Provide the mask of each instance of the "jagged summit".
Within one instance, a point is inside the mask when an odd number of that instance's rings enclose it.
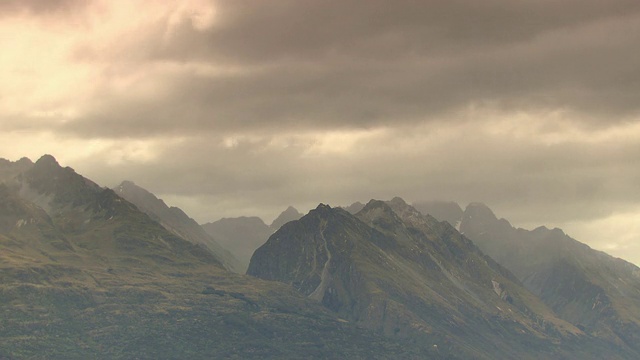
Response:
[[[411,226],[418,228],[421,228],[424,232],[429,228],[440,227],[437,220],[430,215],[422,213],[398,196],[387,202],[387,203],[402,221]]]
[[[344,218],[350,214],[345,210],[339,207],[332,207],[328,204],[320,203],[317,207],[309,211],[309,213],[303,216],[297,220],[290,221],[283,225],[280,229],[293,223],[300,222],[307,224],[312,223],[310,222],[316,223],[326,221],[330,219]]]
[[[532,233],[549,235],[551,236],[562,237],[566,236],[566,233],[561,229],[557,227],[551,228],[547,228],[549,227],[543,225],[531,230]]]
[[[358,212],[356,216],[361,219],[379,226],[385,230],[390,230],[402,225],[402,221],[398,215],[387,202],[379,200],[372,199],[365,205],[363,209]]]
[[[0,183],[4,183],[14,185],[19,181],[17,178],[18,176],[29,169],[33,168],[34,164],[30,159],[24,157],[19,160],[14,162],[6,159],[0,159]]]
[[[324,210],[330,210],[331,208],[331,206],[327,204],[320,203],[316,208],[315,210],[323,211]],[[294,209],[296,208],[290,207],[284,212],[288,212],[291,208],[292,209],[297,212],[298,211]]]

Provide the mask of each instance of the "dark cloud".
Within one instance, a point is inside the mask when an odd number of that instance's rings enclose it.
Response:
[[[87,1],[77,0],[4,0],[0,2],[0,17],[23,13],[39,16],[42,15],[56,15],[73,12],[79,7],[83,7],[87,5]]]
[[[108,58],[116,72],[101,79],[106,83],[120,71],[136,71],[168,62],[185,67],[184,71],[152,72],[140,80],[140,86],[157,87],[159,95],[154,97],[138,97],[134,90],[102,88],[78,118],[64,123],[62,129],[76,134],[103,137],[154,136],[159,134],[245,131],[279,131],[289,129],[367,128],[391,124],[433,121],[471,106],[491,106],[501,111],[570,110],[577,113],[585,124],[605,126],[637,117],[640,109],[640,74],[636,69],[640,56],[640,7],[638,1],[531,1],[496,1],[485,2],[459,1],[402,1],[393,3],[377,1],[316,1],[220,2],[213,27],[198,31],[187,19],[170,33],[162,21],[138,35],[139,39],[123,48],[114,50],[115,58]],[[74,56],[88,62],[97,55],[86,43]],[[221,72],[206,75],[189,69],[188,64],[196,66],[209,65]]]
[[[443,0],[420,1],[404,0],[391,2],[382,0],[310,1],[283,0],[264,2],[246,1],[218,2],[218,23],[209,32],[196,31],[187,22],[180,29],[172,46],[167,48],[169,56],[216,58],[229,59],[235,62],[259,62],[290,59],[315,59],[336,53],[350,55],[380,57],[404,57],[408,53],[427,55],[448,50],[468,52],[493,45],[502,45],[527,41],[547,32],[570,28],[616,16],[625,16],[640,12],[640,6],[636,1],[626,0],[603,2],[598,0],[582,1],[521,1],[495,0],[491,1]]]

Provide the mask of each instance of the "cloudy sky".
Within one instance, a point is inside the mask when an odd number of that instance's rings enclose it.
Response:
[[[410,202],[433,199],[484,202],[518,227],[556,226],[594,247],[640,264],[640,0],[385,0],[224,0],[148,0],[1,0],[0,11],[0,157],[14,160],[51,153],[63,164],[107,187],[128,178],[205,223],[226,216],[259,215],[269,222],[289,204],[305,212],[320,202],[338,205],[400,195]]]

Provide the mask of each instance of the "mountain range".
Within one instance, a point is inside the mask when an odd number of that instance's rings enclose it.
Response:
[[[424,345],[399,342],[360,328],[339,318],[312,299],[306,298],[285,285],[236,274],[225,269],[222,261],[208,249],[185,240],[171,232],[112,190],[103,188],[69,168],[61,167],[52,156],[44,156],[35,163],[0,163],[0,246],[0,359],[163,359],[192,358],[196,359],[333,358],[377,359],[396,358],[420,359],[431,350]]]
[[[633,352],[610,350],[616,346],[597,337],[589,335],[567,321],[556,316],[552,310],[521,284],[513,274],[484,254],[470,241],[449,224],[421,214],[398,197],[388,202],[372,200],[355,216],[342,209],[321,205],[300,220],[286,224],[254,253],[247,273],[263,279],[279,281],[289,284],[303,294],[318,301],[347,320],[388,336],[411,339],[416,342],[434,342],[435,347],[470,358],[517,358],[625,358]]]
[[[543,226],[530,230],[515,228],[505,219],[498,219],[486,205],[472,202],[465,210],[460,222],[460,231],[470,238],[487,254],[513,272],[527,288],[542,299],[560,317],[574,324],[587,333],[606,339],[623,347],[627,347],[636,352],[640,352],[640,268],[628,262],[595,250],[565,234],[561,229],[549,229]]]
[[[47,155],[34,162],[25,158],[15,162],[0,160],[0,359],[46,358],[57,359],[173,359],[178,358],[307,359],[639,359],[640,270],[636,266],[591,249],[556,229],[517,230],[482,204],[472,203],[464,210],[452,202],[416,203],[414,208],[398,197],[388,201],[373,200],[343,209],[322,204],[304,216],[290,207],[268,227],[260,218],[222,219],[214,224],[228,233],[212,234],[183,212],[129,181],[113,189],[103,188]],[[231,257],[226,245],[242,243],[257,248],[251,257],[246,275],[237,274],[249,251]]]

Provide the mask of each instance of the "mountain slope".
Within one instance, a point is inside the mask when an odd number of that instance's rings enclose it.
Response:
[[[466,208],[461,225],[461,231],[475,242],[484,251],[513,272],[527,287],[549,305],[558,315],[591,334],[631,349],[640,357],[640,349],[640,268],[625,261],[594,250],[564,234],[560,229],[549,229],[541,227],[531,231],[513,228],[506,219],[498,219],[485,204],[473,203]]]
[[[223,358],[262,359],[267,358],[300,359],[353,358],[357,359],[424,358],[431,350],[422,345],[389,340],[358,328],[338,318],[310,299],[306,299],[284,285],[231,273],[209,252],[171,233],[111,190],[102,188],[68,168],[61,168],[51,156],[42,158],[26,171],[18,174],[11,181],[0,184],[0,349],[0,358],[103,359],[130,359]]]
[[[545,357],[568,358],[625,358],[627,354],[608,349],[607,345],[582,335],[581,331],[555,316],[552,311],[519,283],[511,273],[484,255],[469,241],[448,224],[423,215],[400,199],[389,202],[371,201],[355,217],[344,210],[321,205],[299,220],[286,224],[254,253],[247,273],[265,279],[286,282],[310,298],[316,299],[342,317],[389,336],[414,339],[419,342],[430,342],[459,354],[480,358],[536,358]]]
[[[176,207],[169,207],[160,199],[145,189],[129,181],[125,181],[113,189],[121,197],[132,203],[151,218],[159,223],[166,229],[176,235],[195,244],[199,244],[204,246],[212,252],[224,265],[228,269],[232,271],[241,273],[245,270],[239,261],[228,251],[221,245],[191,218],[180,209]]]

